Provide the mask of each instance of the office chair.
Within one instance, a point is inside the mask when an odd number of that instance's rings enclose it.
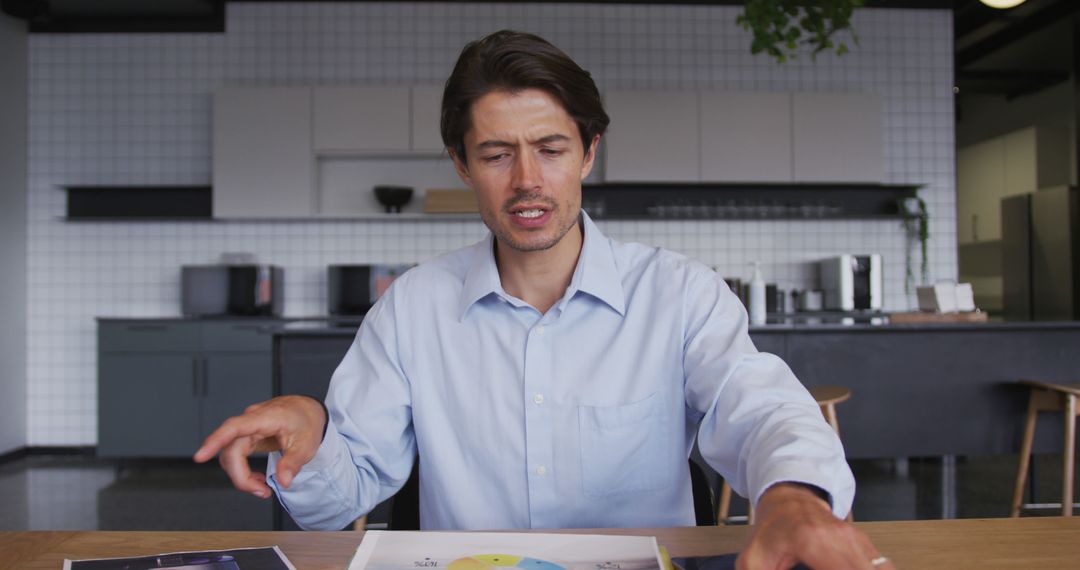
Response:
[[[419,460],[417,457],[410,477],[393,499],[388,527],[391,530],[419,530],[419,502],[418,498],[419,484]],[[693,493],[696,522],[698,526],[713,526],[717,524],[713,490],[709,484],[704,471],[701,466],[692,460],[688,460]]]

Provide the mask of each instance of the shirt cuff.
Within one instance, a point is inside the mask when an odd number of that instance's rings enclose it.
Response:
[[[323,471],[327,471],[339,461],[341,457],[343,443],[333,423],[328,420],[324,427],[324,434],[323,439],[313,458],[301,468],[301,473],[308,475]],[[267,472],[268,479],[272,479],[275,489],[277,489],[276,472],[276,463],[281,459],[281,453],[276,451],[269,454]]]
[[[774,485],[782,483],[793,483],[808,487],[828,503],[834,515],[838,518],[846,517],[851,508],[854,496],[854,481],[849,472],[845,474],[838,473],[835,478],[807,469],[805,465],[788,464],[775,467],[771,469],[759,491],[753,499],[755,507],[765,492]]]
[[[782,481],[775,484],[786,484],[795,485],[810,491],[820,499],[827,503],[832,510],[833,501],[830,493],[823,489],[815,485],[796,481]]]

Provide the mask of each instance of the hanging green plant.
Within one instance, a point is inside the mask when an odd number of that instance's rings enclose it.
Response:
[[[850,24],[853,11],[864,4],[864,0],[747,0],[742,14],[737,17],[736,23],[744,29],[753,33],[751,52],[755,54],[766,52],[782,64],[789,58],[795,58],[800,44],[810,46],[812,59],[821,51],[834,49],[839,56],[848,52],[848,48],[844,41],[834,39],[837,33],[845,30],[850,32],[852,42],[857,46],[858,38]]]
[[[908,234],[909,241],[919,240],[921,257],[920,274],[920,284],[927,284],[929,280],[929,265],[928,250],[929,230],[928,213],[926,203],[921,197],[913,196],[900,199],[898,206],[903,216],[902,221],[904,227]],[[915,283],[911,245],[905,248],[906,256],[905,270],[906,268],[905,292],[910,294]]]

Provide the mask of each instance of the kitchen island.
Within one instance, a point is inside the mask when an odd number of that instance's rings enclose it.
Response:
[[[1080,322],[1003,322],[943,324],[811,324],[800,322],[754,326],[749,333],[760,350],[781,356],[806,386],[839,385],[852,389],[853,398],[837,407],[844,446],[850,458],[884,458],[1015,453],[1018,449],[1028,392],[1015,383],[1024,377],[1055,381],[1075,381],[1080,372]],[[283,327],[274,334],[274,394],[300,393],[323,398],[330,377],[355,335],[355,326],[323,326],[310,324]],[[1041,417],[1034,452],[1060,452],[1062,442],[1060,417]]]

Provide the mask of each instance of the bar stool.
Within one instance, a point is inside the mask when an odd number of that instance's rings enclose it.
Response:
[[[1074,475],[1076,418],[1078,414],[1077,399],[1080,394],[1080,383],[1055,383],[1021,379],[1020,383],[1030,387],[1030,395],[1010,516],[1018,517],[1022,508],[1056,508],[1058,504],[1042,505],[1026,504],[1022,503],[1024,486],[1028,471],[1038,413],[1044,411],[1055,411],[1064,412],[1063,480],[1062,486],[1061,515],[1067,517],[1072,516],[1073,505],[1073,479]]]
[[[836,386],[819,386],[808,389],[810,393],[818,404],[827,422],[839,436],[840,432],[836,410],[836,405],[846,401],[851,398],[851,391],[847,388]],[[720,524],[726,524],[735,518],[728,518],[732,492],[730,485],[725,480],[722,486],[717,518]],[[748,524],[753,524],[754,514],[753,506],[749,505],[746,520]],[[849,523],[854,519],[850,511],[846,519]]]

